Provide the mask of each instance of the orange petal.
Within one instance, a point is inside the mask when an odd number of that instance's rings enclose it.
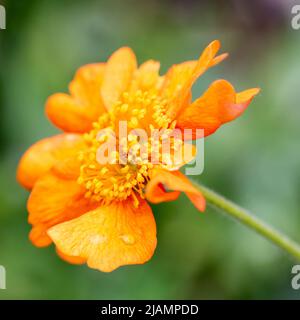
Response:
[[[112,54],[107,63],[104,76],[101,92],[105,105],[108,110],[116,103],[122,93],[128,89],[132,79],[135,71],[137,67],[137,64],[135,55],[131,49],[127,47],[123,47],[118,50]]]
[[[166,98],[170,100],[174,99],[178,94],[187,81],[189,80],[197,64],[197,61],[188,61],[175,65],[173,65],[168,71],[165,77],[164,82],[162,87],[162,91],[161,95]]]
[[[177,127],[182,130],[186,128],[193,129],[193,139],[203,137],[203,133],[196,134],[195,129],[204,129],[204,136],[208,136],[214,132],[223,124],[233,120],[242,114],[253,98],[260,90],[256,88],[250,89],[240,93],[236,93],[232,85],[228,82],[224,80],[218,80],[213,83],[205,93],[188,107],[184,109],[177,119]]]
[[[242,104],[251,102],[251,101],[254,97],[256,95],[260,92],[260,89],[258,88],[251,88],[253,89],[249,89],[236,94],[236,101],[234,101],[238,104]]]
[[[17,171],[17,179],[26,189],[31,189],[39,177],[43,175],[58,162],[76,155],[78,151],[84,148],[84,141],[81,135],[73,134],[62,134],[41,140],[30,147],[22,157],[19,163]]]
[[[92,64],[81,67],[76,74],[69,87],[71,95],[60,93],[55,94],[49,97],[46,103],[46,112],[50,120],[59,128],[67,132],[75,132],[82,133],[88,131],[92,128],[92,123],[97,120],[100,115],[104,112],[106,112],[100,93],[105,68],[105,64],[98,63],[100,64]]]
[[[66,132],[83,133],[89,131],[92,127],[92,123],[98,118],[93,115],[91,116],[88,112],[88,108],[80,103],[70,96],[66,94],[61,93],[57,93],[49,97],[46,103],[46,113],[47,115],[54,125]]]
[[[106,272],[112,271],[120,266],[132,264],[142,264],[149,260],[152,256],[156,246],[156,224],[151,209],[145,200],[141,200],[138,208],[134,208],[131,201],[126,201],[116,202],[106,206],[100,207],[83,215],[78,218],[58,225],[51,228],[48,233],[60,251],[67,255],[86,259],[89,267]]]
[[[171,87],[171,90],[175,91],[173,101],[171,101],[169,109],[167,111],[167,115],[173,120],[176,116],[184,106],[187,99],[191,92],[192,86],[197,79],[209,68],[214,66],[224,60],[227,56],[227,54],[223,54],[216,57],[216,55],[219,50],[221,45],[219,41],[215,40],[208,45],[203,52],[196,63],[194,61],[185,63],[182,67],[179,64],[178,68],[184,69],[184,71],[179,69],[177,72],[171,72],[171,77],[171,82],[174,82],[173,89]],[[167,80],[168,76],[166,76],[166,81],[170,81],[170,80]],[[176,87],[176,81],[178,85]]]
[[[146,197],[150,202],[155,203],[167,202],[176,200],[179,196],[180,195],[180,191],[167,191],[162,183],[163,182],[157,180],[157,181],[150,184],[150,186],[148,185],[146,192]]]
[[[133,91],[141,90],[144,91],[152,91],[157,92],[158,89],[161,83],[162,77],[159,76],[160,63],[157,61],[151,60],[147,60],[149,61],[144,62],[136,71],[134,75],[133,81],[132,81],[130,90]]]
[[[45,247],[51,244],[53,242],[47,234],[47,227],[43,224],[38,224],[35,226],[33,226],[29,234],[29,238],[30,240],[35,246],[40,247]]]
[[[95,207],[88,199],[84,198],[84,194],[85,190],[74,180],[65,180],[53,174],[49,173],[39,179],[34,186],[28,200],[27,206],[29,213],[28,222],[34,226],[30,234],[30,238],[33,243],[38,246],[48,245],[47,237],[46,233],[47,229],[54,225],[77,217]]]
[[[63,260],[71,264],[80,265],[80,264],[84,264],[86,261],[86,259],[79,257],[70,256],[66,255],[57,249],[56,250],[56,251],[59,257]],[[51,239],[50,240],[51,242]]]
[[[178,192],[185,192],[188,197],[199,211],[205,211],[205,199],[200,191],[194,187],[192,183],[179,171],[175,171],[171,172],[164,170],[158,169],[154,169],[151,179],[147,186],[146,191],[146,197],[150,202],[155,203],[159,203],[165,201],[170,201],[176,199],[178,196]],[[165,192],[162,186],[167,188],[171,190],[175,190],[175,192]]]
[[[100,93],[100,89],[102,85],[105,68],[105,63],[96,63],[94,64],[90,64],[80,67],[76,73],[74,78],[71,82],[69,86],[70,94],[74,97],[76,101],[83,105],[87,105],[91,108],[96,107],[100,108],[102,113],[106,111],[104,107],[102,99]]]

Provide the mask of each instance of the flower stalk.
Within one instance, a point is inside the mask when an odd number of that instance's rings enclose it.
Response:
[[[285,235],[268,224],[257,217],[247,210],[241,207],[229,200],[210,189],[198,184],[194,185],[202,192],[206,199],[208,204],[218,209],[221,209],[224,213],[233,218],[264,237],[288,253],[297,260],[300,260],[300,245],[295,242]]]

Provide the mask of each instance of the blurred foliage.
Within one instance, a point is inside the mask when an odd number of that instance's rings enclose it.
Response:
[[[300,62],[300,32],[290,29],[288,1],[127,1],[82,1],[34,0],[28,1],[10,0],[0,2],[5,5],[7,12],[7,30],[0,32],[0,224],[0,264],[5,266],[7,271],[7,290],[0,290],[0,299],[170,299],[299,298],[300,293],[290,288],[292,260],[266,241],[247,229],[210,209],[204,214],[198,213],[183,195],[177,202],[153,206],[158,226],[158,247],[152,261],[142,266],[124,267],[110,274],[101,273],[82,266],[73,266],[59,260],[52,247],[37,250],[27,239],[30,227],[27,223],[26,200],[28,194],[15,182],[15,170],[19,158],[29,145],[41,138],[58,132],[44,117],[44,103],[47,97],[54,92],[67,90],[67,85],[78,67],[87,63],[106,60],[113,51],[124,44],[134,49],[140,62],[150,58],[160,60],[163,73],[174,63],[197,57],[206,44],[216,38],[223,42],[223,50],[231,53],[230,59],[212,70],[197,82],[193,92],[195,97],[200,95],[212,80],[221,77],[230,80],[239,91],[254,86],[262,87],[262,92],[243,116],[232,124],[225,126],[205,141],[205,172],[196,179],[222,193],[300,241],[299,163],[300,159],[299,137],[300,131],[299,84]]]

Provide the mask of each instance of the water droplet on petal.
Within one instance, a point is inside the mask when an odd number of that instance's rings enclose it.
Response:
[[[127,234],[120,236],[120,237],[125,244],[131,245],[135,243],[135,239],[132,235],[128,234]]]

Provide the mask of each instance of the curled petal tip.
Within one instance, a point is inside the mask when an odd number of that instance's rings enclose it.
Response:
[[[221,46],[221,44],[220,40],[216,39],[212,41],[209,45],[209,46],[214,47],[219,49]]]
[[[212,66],[214,66],[220,63],[228,57],[229,55],[228,53],[225,53],[221,54],[213,59],[211,65]]]
[[[260,93],[261,89],[262,88],[253,88],[253,94],[254,96]]]

